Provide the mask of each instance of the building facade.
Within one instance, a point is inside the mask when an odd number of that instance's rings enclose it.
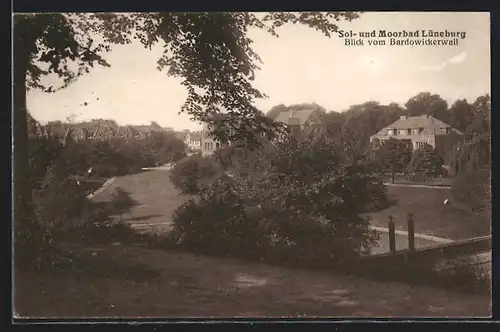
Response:
[[[291,134],[297,138],[304,137],[312,134],[316,134],[320,135],[326,132],[326,126],[322,120],[320,115],[318,111],[314,109],[306,109],[296,110],[288,109],[290,110],[283,111],[278,114],[274,120],[275,121],[280,122],[286,124],[289,129]]]
[[[412,146],[414,150],[419,148],[426,144],[428,144],[437,150],[435,151],[444,158],[453,146],[464,139],[464,134],[458,130],[452,127],[448,124],[430,115],[424,115],[420,116],[402,116],[396,121],[370,137],[370,141],[378,140],[383,141],[392,138],[411,141]]]
[[[210,135],[211,131],[211,129],[209,125],[205,123],[204,125],[203,123],[203,128],[201,133],[200,148],[202,156],[208,156],[213,154],[215,150],[219,149],[221,147],[221,143]]]
[[[198,151],[201,149],[202,133],[199,133],[195,132],[193,133],[187,133],[184,138],[184,142],[187,147],[191,150],[194,151]]]

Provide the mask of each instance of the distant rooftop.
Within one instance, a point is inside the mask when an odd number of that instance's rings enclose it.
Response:
[[[456,129],[451,127],[450,125],[432,116],[428,115],[423,115],[419,116],[402,116],[397,120],[383,129],[378,132],[375,136],[379,135],[383,136],[387,135],[387,131],[391,129],[397,129],[395,130],[404,129],[417,129],[422,128],[424,134],[445,135],[448,133],[446,128],[450,128],[453,132],[457,134],[462,135],[463,133]]]

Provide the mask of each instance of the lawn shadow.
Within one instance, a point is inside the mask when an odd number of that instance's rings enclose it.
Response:
[[[104,213],[110,216],[122,215],[127,213],[133,208],[137,206],[141,205],[141,203],[132,199],[128,202],[117,202],[110,199],[107,200],[97,201],[92,201],[90,204],[90,209],[95,213],[100,213],[98,212]]]

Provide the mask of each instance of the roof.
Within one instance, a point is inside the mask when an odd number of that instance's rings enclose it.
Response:
[[[191,136],[191,140],[201,140],[202,138],[202,134],[197,132],[196,133],[192,133]]]
[[[276,122],[280,122],[289,125],[304,125],[314,112],[316,110],[310,109],[306,109],[302,110],[297,110],[283,111],[278,114],[275,119]]]
[[[386,136],[389,129],[417,129],[422,128],[424,134],[447,135],[446,128],[450,128],[455,134],[463,135],[463,133],[456,129],[451,127],[450,125],[432,116],[426,115],[420,116],[408,116],[410,117],[401,116],[398,120],[376,133],[374,136]]]
[[[177,138],[181,140],[184,140],[186,137],[188,133],[186,132],[176,132],[175,131],[174,136]]]
[[[144,125],[131,125],[127,126],[134,132],[139,133],[147,133],[151,131],[151,130],[150,126]]]

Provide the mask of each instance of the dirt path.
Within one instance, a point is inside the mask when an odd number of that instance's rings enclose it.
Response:
[[[102,260],[101,268],[91,273],[63,273],[55,277],[42,279],[38,276],[31,278],[20,278],[16,288],[18,292],[16,307],[20,315],[40,317],[205,317],[402,317],[477,317],[490,315],[490,299],[486,296],[460,294],[432,287],[418,288],[405,284],[376,282],[338,274],[270,266],[262,264],[223,259],[202,257],[190,254],[130,247],[115,246],[95,248],[88,254],[96,263]]]

